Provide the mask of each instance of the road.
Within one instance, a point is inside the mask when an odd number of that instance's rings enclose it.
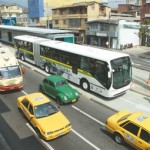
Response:
[[[125,145],[119,145],[113,141],[112,137],[105,131],[104,126],[106,119],[110,116],[116,112],[89,99],[82,93],[78,102],[60,107],[60,109],[67,117],[70,121],[73,127],[70,133],[59,138],[51,141],[46,142],[38,138],[30,124],[21,116],[17,109],[16,101],[17,97],[21,96],[25,94],[36,92],[38,91],[39,87],[38,87],[40,82],[44,77],[44,76],[26,67],[26,72],[24,76],[24,83],[25,83],[23,91],[17,91],[0,94],[0,121],[1,119],[0,127],[0,131],[12,150],[43,150],[49,149],[52,150],[59,150],[63,149],[72,150],[79,150],[77,149],[86,150],[109,150],[107,149],[116,150],[128,150],[128,149],[132,150],[132,148]]]
[[[148,59],[143,58],[136,56],[131,56],[133,62],[133,66],[139,69],[146,70],[146,71],[150,71],[150,60]]]

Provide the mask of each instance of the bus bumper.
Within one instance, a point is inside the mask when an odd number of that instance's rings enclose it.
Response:
[[[0,91],[7,91],[19,89],[23,88],[23,84],[15,84],[17,85],[5,86],[0,86]]]

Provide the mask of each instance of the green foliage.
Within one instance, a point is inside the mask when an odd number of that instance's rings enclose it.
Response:
[[[146,36],[150,35],[150,20],[146,20],[142,26],[141,24],[141,28],[139,30],[139,37],[148,37]]]

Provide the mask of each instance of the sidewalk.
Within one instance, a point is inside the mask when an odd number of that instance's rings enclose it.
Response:
[[[144,95],[150,97],[150,85],[146,83],[149,79],[150,81],[149,77],[150,79],[150,72],[145,71],[141,70],[140,71],[139,73],[138,69],[134,68],[133,71],[133,84],[131,88],[131,90]],[[131,55],[133,55],[137,57],[142,58],[149,59],[150,61],[150,47],[142,46],[137,46],[135,47],[121,50],[123,51],[121,52],[127,53]]]

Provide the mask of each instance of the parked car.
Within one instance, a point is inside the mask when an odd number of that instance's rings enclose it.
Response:
[[[79,97],[79,94],[77,90],[72,88],[68,83],[68,81],[64,78],[60,76],[56,75],[50,75],[52,76],[48,76],[44,78],[42,82],[39,86],[39,88],[40,92],[41,92],[48,95],[49,96],[53,97],[56,101],[57,103],[61,105],[62,104],[70,103],[70,102],[72,103],[77,101]]]
[[[106,128],[114,137],[114,139],[117,143],[122,144],[125,142],[133,147],[138,150],[150,150],[150,115],[144,114],[146,113],[138,112],[131,113],[128,111],[124,110],[122,111],[121,111],[108,118],[106,122]]]
[[[33,126],[34,127],[36,132],[39,137],[45,139],[45,140],[49,140],[57,138],[67,133],[72,129],[71,125],[69,121],[63,114],[53,103],[51,100],[41,93],[34,93],[19,97],[18,96],[17,105],[19,110],[21,114],[27,118]]]

